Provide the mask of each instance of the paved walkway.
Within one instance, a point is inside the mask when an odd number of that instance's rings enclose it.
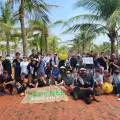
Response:
[[[2,96],[4,97],[0,97],[0,120],[120,120],[120,102],[116,101],[116,97],[112,96],[102,96],[97,98],[102,102],[98,103],[94,103],[91,105],[87,105],[81,101],[74,101],[70,98],[68,102],[58,102],[54,103],[36,104],[20,104],[23,98],[19,96]]]

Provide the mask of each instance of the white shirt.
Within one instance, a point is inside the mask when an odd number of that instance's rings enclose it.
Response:
[[[22,61],[20,64],[21,69],[21,73],[25,73],[27,75],[28,74],[28,70],[27,67],[29,63],[30,62],[26,62]]]

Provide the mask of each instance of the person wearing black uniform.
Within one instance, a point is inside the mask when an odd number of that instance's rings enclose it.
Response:
[[[6,58],[2,63],[3,67],[3,71],[7,71],[10,76],[12,74],[12,70],[11,63],[9,56],[6,56]]]
[[[13,60],[14,73],[15,73],[14,77],[15,81],[18,81],[20,79],[21,69],[20,64],[22,61],[22,59],[20,59],[20,53],[18,51],[16,54],[16,59]]]

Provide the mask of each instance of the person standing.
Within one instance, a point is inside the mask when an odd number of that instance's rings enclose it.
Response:
[[[75,56],[73,55],[70,59],[70,64],[73,69],[76,68],[77,60]]]
[[[26,56],[25,57],[24,55],[23,60],[20,64],[21,69],[21,73],[25,73],[23,74],[28,75],[28,71],[27,67],[29,63]]]
[[[29,78],[35,79],[37,77],[37,73],[38,65],[37,67],[38,63],[37,59],[33,58],[30,63],[29,63],[27,67],[28,71]]]
[[[20,53],[18,51],[15,55],[16,57],[13,61],[14,72],[15,76],[14,74],[14,79],[17,81],[20,77],[21,71],[20,62],[21,64],[22,60],[20,57]]]
[[[11,76],[12,72],[12,70],[10,58],[9,56],[6,56],[5,60],[3,62],[2,61],[3,71],[7,71],[10,76]]]
[[[42,55],[38,64],[38,73],[37,71],[38,75],[39,76],[44,76],[45,74],[45,63],[43,59],[44,57]]]
[[[58,57],[56,52],[52,58],[51,63],[52,61],[52,66],[57,65],[58,67],[59,62]]]
[[[103,67],[105,71],[106,69],[107,71],[107,60],[104,55],[104,52],[101,52],[101,56],[97,59],[97,64],[98,62],[99,67]]]

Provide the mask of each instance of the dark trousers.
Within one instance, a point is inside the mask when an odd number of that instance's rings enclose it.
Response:
[[[117,94],[120,94],[120,84],[119,82],[116,86],[116,90]]]

